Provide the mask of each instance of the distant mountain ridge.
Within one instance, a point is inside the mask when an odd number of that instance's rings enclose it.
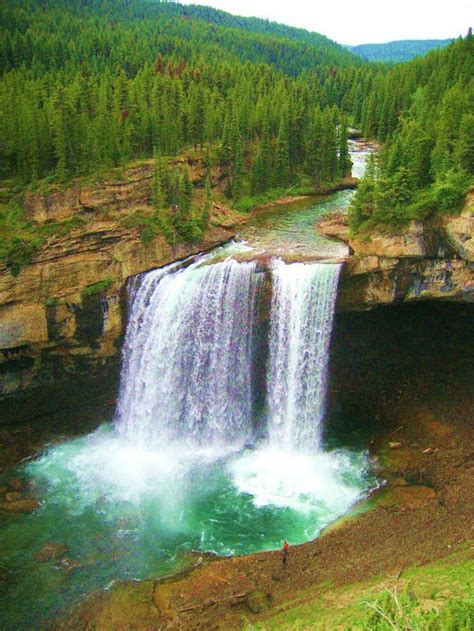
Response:
[[[348,46],[349,50],[368,61],[374,62],[399,63],[408,61],[415,57],[425,55],[430,51],[437,48],[443,48],[453,41],[453,39],[429,40],[400,40],[383,43],[375,43],[363,44],[355,46]]]

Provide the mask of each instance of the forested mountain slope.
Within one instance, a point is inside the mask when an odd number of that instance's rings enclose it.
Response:
[[[367,61],[375,62],[394,63],[399,63],[406,62],[418,56],[423,56],[433,49],[446,47],[452,40],[450,39],[443,39],[441,40],[400,40],[383,43],[375,43],[363,44],[347,47],[351,52],[355,53]]]
[[[345,108],[353,111],[365,134],[384,143],[379,160],[373,159],[360,186],[352,208],[352,226],[355,231],[361,228],[369,229],[378,224],[401,226],[411,219],[423,219],[435,213],[449,213],[461,208],[468,186],[473,182],[474,168],[474,51],[471,33],[464,39],[459,39],[444,49],[433,51],[427,56],[390,69],[365,75],[366,86],[364,92],[366,96],[360,108],[357,89],[347,86]]]
[[[365,196],[363,185],[354,205],[353,224],[355,230],[366,221],[396,223],[411,217],[407,207],[416,202],[415,216],[421,216],[433,202],[431,197],[419,201],[419,192],[447,179],[457,191],[444,204],[451,209],[459,204],[472,169],[473,54],[471,37],[400,66],[370,65],[324,36],[258,19],[236,17],[207,7],[185,6],[170,2],[103,0],[8,0],[0,5],[0,178],[3,182],[0,209],[0,260],[8,263],[17,251],[27,254],[40,243],[21,209],[24,187],[64,186],[71,178],[97,175],[137,160],[155,158],[153,192],[154,222],[167,233],[171,221],[183,239],[198,240],[206,224],[212,191],[210,177],[206,182],[206,204],[196,207],[187,169],[169,169],[169,158],[182,152],[199,154],[209,172],[219,166],[223,192],[235,204],[247,197],[293,186],[311,189],[339,179],[350,172],[346,132],[347,122],[361,126],[365,135],[386,143],[378,168],[369,168],[369,176],[378,180],[376,202]],[[177,204],[181,212],[170,216],[170,208]]]
[[[237,129],[243,143],[264,135],[276,137],[282,118],[294,120],[304,117],[301,127],[307,127],[314,108],[333,105],[337,99],[324,84],[329,75],[328,64],[346,64],[356,59],[341,47],[322,37],[256,20],[236,20],[250,29],[216,26],[215,22],[236,24],[230,15],[199,7],[187,8],[170,3],[130,2],[78,2],[59,0],[48,3],[11,0],[1,6],[0,67],[2,71],[0,109],[3,115],[0,130],[2,177],[15,176],[26,182],[52,174],[62,178],[90,172],[99,167],[116,166],[125,160],[152,155],[153,147],[166,154],[174,154],[185,146],[222,141],[231,126]],[[280,37],[287,29],[294,39]],[[291,135],[301,140],[302,129]],[[201,17],[213,18],[214,23],[205,22]],[[266,33],[256,32],[260,24]]]
[[[335,87],[338,73],[364,64],[356,56],[322,36],[258,20],[238,18],[203,7],[185,7],[172,3],[109,0],[36,2],[32,0],[10,0],[0,6],[0,179],[19,190],[46,178],[40,186],[60,185],[77,176],[96,175],[134,160],[155,157],[154,205],[157,212],[178,204],[181,213],[173,215],[173,233],[181,231],[183,239],[198,240],[207,221],[208,210],[193,207],[192,190],[186,169],[168,169],[168,156],[191,150],[203,153],[208,169],[220,165],[227,196],[234,201],[299,181],[307,187],[336,180],[350,172],[344,116],[337,104],[340,100]],[[11,207],[11,197],[8,207],[0,207],[3,238],[0,242],[0,259],[10,263],[16,251],[30,252],[39,242],[19,209]],[[168,210],[155,219],[167,232]]]

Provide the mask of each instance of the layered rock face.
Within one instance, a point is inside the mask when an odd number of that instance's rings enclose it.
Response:
[[[77,185],[62,193],[27,195],[24,206],[32,219],[39,223],[52,220],[59,221],[78,216],[84,221],[65,236],[53,236],[28,265],[24,265],[15,278],[6,267],[0,266],[0,422],[43,414],[84,397],[116,381],[118,358],[126,317],[123,296],[127,278],[210,248],[231,238],[236,224],[243,221],[238,214],[221,204],[214,204],[211,214],[211,225],[201,243],[171,246],[161,236],[144,245],[137,228],[126,228],[120,219],[138,209],[150,210],[151,180],[151,164],[128,170],[121,182],[110,181],[92,186]],[[27,393],[28,402],[22,403],[21,393]]]
[[[129,277],[216,246],[232,237],[244,218],[222,204],[214,203],[211,214],[211,223],[202,243],[172,247],[160,236],[145,245],[137,228],[127,228],[122,220],[138,209],[150,210],[152,163],[146,163],[128,169],[118,177],[95,185],[76,184],[63,192],[27,195],[24,206],[32,220],[41,223],[79,217],[82,221],[66,235],[51,237],[30,263],[22,267],[18,276],[14,277],[7,268],[0,266],[0,424],[39,416],[80,404],[102,392],[112,395],[117,383],[120,349],[126,321],[125,287]],[[324,234],[346,241],[354,253],[346,258],[339,286],[337,311],[361,311],[384,305],[423,299],[474,301],[474,193],[470,193],[463,213],[455,217],[446,217],[434,224],[413,223],[402,235],[373,234],[370,239],[351,239],[345,216],[319,223],[319,228]],[[203,173],[198,163],[191,166],[191,177],[197,187],[201,185]],[[218,184],[220,176],[217,172],[213,174],[213,183]]]
[[[376,230],[366,237],[350,237],[346,215],[319,222],[318,228],[325,235],[345,241],[349,245],[351,255],[346,259],[340,283],[337,307],[339,311],[366,310],[377,306],[424,299],[454,300],[464,302],[474,302],[474,192],[470,191],[461,215],[449,216],[430,222],[412,221],[402,233],[389,234]]]

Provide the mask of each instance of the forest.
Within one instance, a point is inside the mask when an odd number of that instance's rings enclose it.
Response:
[[[396,66],[384,73],[376,73],[370,77],[370,94],[364,102],[363,110],[356,117],[367,137],[378,139],[383,145],[379,156],[372,159],[358,189],[351,211],[352,231],[369,230],[376,226],[402,227],[410,219],[427,219],[431,214],[455,212],[462,207],[467,188],[472,184],[474,172],[474,55],[472,33],[464,39],[459,39],[445,49],[434,51],[424,58],[417,59],[405,65]]]
[[[0,176],[7,204],[0,206],[0,260],[8,261],[16,250],[27,254],[39,241],[5,191],[65,184],[72,178],[102,173],[133,161],[155,157],[154,204],[157,209],[178,203],[183,211],[172,221],[183,239],[198,239],[207,221],[210,182],[206,182],[206,208],[193,209],[188,175],[169,172],[168,158],[189,150],[200,152],[209,168],[218,164],[228,176],[226,195],[234,205],[270,190],[297,186],[310,188],[333,182],[350,173],[347,137],[348,124],[361,128],[366,137],[384,143],[380,158],[372,163],[350,210],[353,231],[379,224],[396,225],[436,210],[445,211],[459,206],[473,171],[473,63],[472,36],[403,65],[370,64],[323,36],[253,18],[239,18],[207,7],[185,6],[170,2],[102,0],[9,0],[0,6]]]
[[[452,39],[445,39],[441,40],[399,40],[386,43],[364,44],[349,47],[350,51],[357,54],[367,61],[390,63],[400,63],[409,61],[415,57],[425,55],[432,50],[438,48],[442,48],[451,43]]]

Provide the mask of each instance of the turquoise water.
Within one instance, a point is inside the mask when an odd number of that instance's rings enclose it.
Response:
[[[330,239],[319,233],[316,228],[316,224],[325,214],[340,211],[346,211],[354,194],[353,190],[344,190],[332,195],[314,199],[304,200],[284,207],[280,206],[273,206],[267,209],[256,211],[248,224],[241,231],[238,236],[242,239],[258,253],[263,252],[276,255],[293,253],[304,256],[311,256],[340,257],[347,254],[347,248],[343,243]]]
[[[40,509],[29,515],[2,515],[0,535],[3,558],[1,562],[6,579],[1,585],[0,610],[3,616],[2,629],[33,629],[77,601],[79,596],[107,586],[115,579],[137,579],[168,574],[197,561],[193,551],[207,551],[222,555],[239,554],[278,548],[286,537],[293,545],[316,537],[321,529],[343,514],[373,486],[365,452],[342,449],[310,456],[275,450],[262,446],[236,453],[189,452],[178,447],[161,451],[148,451],[123,443],[111,426],[103,426],[91,435],[52,447],[39,458],[19,468],[15,473],[35,483],[37,496],[42,502]],[[34,554],[50,541],[68,546],[65,560],[36,561]]]

